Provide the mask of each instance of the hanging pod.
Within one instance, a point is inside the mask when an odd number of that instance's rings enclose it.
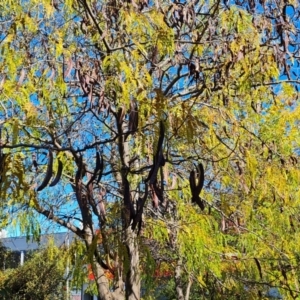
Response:
[[[190,173],[189,180],[190,184],[190,188],[192,195],[192,203],[197,203],[201,210],[204,210],[204,202],[201,200],[200,195],[201,191],[203,187],[204,181],[204,169],[202,163],[199,163],[198,166],[196,174],[194,170],[193,169]],[[196,180],[196,176],[197,178],[197,183]]]
[[[44,179],[41,184],[37,189],[37,191],[40,191],[44,189],[48,184],[52,176],[53,172],[53,154],[51,150],[49,150],[48,157],[48,161],[46,174]]]
[[[63,169],[63,165],[61,161],[58,158],[58,167],[57,171],[56,176],[50,184],[49,186],[52,187],[56,185],[60,180],[62,173]]]
[[[104,165],[103,162],[103,157],[97,150],[96,157],[96,163],[94,171],[92,176],[88,182],[87,185],[88,185],[93,182],[97,177],[97,184],[99,183],[102,177],[103,169]]]

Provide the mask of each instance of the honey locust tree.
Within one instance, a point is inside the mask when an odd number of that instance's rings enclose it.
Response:
[[[299,198],[298,137],[299,115],[298,95],[299,79],[299,5],[297,1],[234,1],[146,1],[31,0],[1,3],[0,109],[1,113],[1,202],[3,209],[2,224],[18,223],[25,232],[39,235],[41,217],[72,231],[85,243],[86,258],[91,265],[100,299],[141,299],[141,291],[153,293],[163,286],[163,276],[172,281],[177,299],[255,299],[266,296],[275,287],[288,299],[296,299],[299,294]],[[154,276],[159,279],[149,284],[149,277]]]

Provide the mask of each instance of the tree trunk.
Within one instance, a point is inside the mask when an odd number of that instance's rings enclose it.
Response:
[[[98,262],[94,261],[94,263],[92,267],[93,273],[95,277],[95,281],[96,283],[99,296],[99,299],[102,300],[114,300],[117,298],[114,298],[110,290],[109,289],[109,284],[108,280],[105,275],[104,272],[103,268],[100,266]]]
[[[175,270],[175,284],[176,290],[177,300],[184,300],[184,297],[182,285],[181,275],[182,261],[180,257],[177,262],[177,264]]]
[[[131,226],[129,226],[126,230],[126,242],[125,240],[127,251],[128,251],[129,269],[126,275],[126,299],[131,300],[139,300],[140,298],[141,281],[140,277],[139,262],[139,255],[138,242],[136,233],[132,231]]]
[[[125,268],[124,271],[126,272],[125,287],[125,294],[127,300],[140,300],[140,282],[139,259],[139,254],[137,234],[132,230],[131,226],[132,218],[135,212],[133,201],[130,189],[130,184],[127,178],[130,154],[128,141],[125,141],[123,133],[129,128],[127,126],[120,117],[116,120],[117,124],[119,136],[118,144],[120,157],[122,164],[121,179],[120,177],[119,182],[122,182],[122,191],[124,196],[123,201],[123,221],[125,232],[125,244],[127,252],[124,258],[128,260],[128,264],[124,264]],[[119,108],[119,115],[123,115],[121,113],[124,108],[121,108],[121,111]]]
[[[100,265],[94,253],[93,258],[92,269],[100,300],[114,300],[112,293],[109,289],[109,283],[107,278],[105,275],[104,270]],[[91,229],[89,228],[85,228],[85,240],[88,253],[94,247],[93,242],[93,234]]]
[[[191,278],[189,278],[188,284],[186,289],[185,300],[189,300],[190,293],[192,284],[193,282]]]

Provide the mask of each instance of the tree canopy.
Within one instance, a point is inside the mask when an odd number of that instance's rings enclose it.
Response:
[[[0,293],[1,299],[18,300],[51,299],[55,300],[62,299],[67,299],[66,294],[66,281],[69,275],[66,271],[68,253],[66,249],[59,248],[54,245],[53,241],[50,241],[46,249],[41,249],[27,253],[25,262],[23,266],[18,265],[20,260],[20,254],[12,251],[2,246],[1,247],[0,257],[3,264],[0,271]]]
[[[100,299],[141,299],[141,291],[145,299],[164,284],[172,287],[176,299],[256,299],[266,297],[271,289],[277,288],[281,295],[289,299],[296,299],[300,295],[299,278],[299,149],[299,47],[300,13],[298,1],[254,0],[212,1],[85,0],[8,1],[1,4],[0,77],[0,114],[1,118],[0,189],[2,226],[9,224],[17,225],[28,234],[40,235],[41,216],[73,232],[84,241],[86,260],[91,266]]]

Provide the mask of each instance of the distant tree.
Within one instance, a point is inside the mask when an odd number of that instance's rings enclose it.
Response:
[[[66,263],[64,251],[59,249],[54,246],[48,248],[34,253],[30,259],[25,261],[24,265],[2,271],[0,277],[1,277],[0,290],[1,299],[14,300],[33,300],[37,299],[45,300],[49,299],[53,300],[57,299],[66,300],[66,280],[67,276],[66,271]]]
[[[2,245],[1,240],[0,241],[0,261],[1,263],[0,270],[4,271],[3,270],[17,267],[20,263],[20,253],[11,251]]]
[[[91,266],[100,299],[141,299],[141,291],[150,297],[150,292],[160,287],[160,281],[150,282],[149,277],[172,276],[177,300],[189,299],[195,290],[201,299],[256,299],[266,296],[270,287],[279,288],[282,295],[295,299],[300,295],[299,250],[300,239],[299,144],[300,107],[298,102],[299,76],[299,1],[253,0],[212,1],[198,0],[185,1],[109,0],[32,0],[28,1],[2,1],[0,29],[0,123],[2,127],[0,165],[1,220],[3,224],[19,224],[23,231],[39,236],[42,217],[75,233],[84,243],[83,263]]]

